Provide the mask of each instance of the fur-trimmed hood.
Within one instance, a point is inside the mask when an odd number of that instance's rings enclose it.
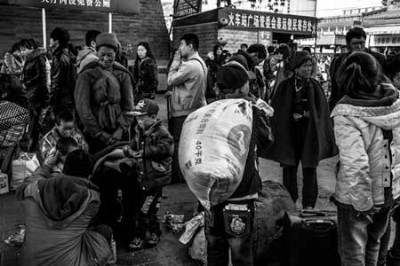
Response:
[[[375,100],[366,100],[352,99],[347,96],[343,97],[341,101],[337,105],[332,112],[331,117],[340,116],[350,116],[357,117],[367,122],[375,125],[385,130],[391,130],[396,127],[400,126],[400,100],[398,91],[390,84],[382,84],[383,94],[382,98]],[[376,105],[380,102],[383,105]],[[386,105],[391,102],[393,104]]]

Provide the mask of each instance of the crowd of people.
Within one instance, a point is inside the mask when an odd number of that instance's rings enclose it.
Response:
[[[346,36],[348,52],[336,55],[330,65],[327,58],[317,60],[308,48],[293,52],[288,44],[266,48],[263,44],[242,44],[239,50],[232,54],[218,43],[204,61],[198,52],[200,41],[197,35],[190,33],[183,35],[168,68],[168,90],[165,95],[169,113],[167,129],[158,118],[159,106],[155,100],[158,84],[157,62],[148,43],[139,42],[134,67],[127,67],[121,55],[121,46],[116,35],[92,30],[87,32],[85,42],[86,46],[77,53],[72,48],[68,31],[63,28],[55,28],[50,35],[49,51],[31,39],[20,40],[6,53],[1,71],[2,79],[2,101],[14,102],[30,112],[29,126],[19,143],[20,149],[37,153],[41,165],[17,191],[18,198],[25,203],[27,211],[27,240],[21,253],[22,261],[30,261],[32,265],[52,265],[49,258],[57,258],[57,265],[71,265],[71,255],[51,254],[51,241],[60,241],[53,230],[68,230],[81,225],[85,248],[75,243],[82,253],[75,265],[87,265],[82,261],[96,261],[104,266],[111,255],[111,243],[114,236],[133,250],[156,246],[160,240],[161,232],[157,214],[164,185],[184,180],[179,165],[179,140],[185,120],[191,113],[215,101],[226,99],[244,99],[251,102],[253,115],[251,139],[243,177],[236,191],[226,200],[206,210],[207,261],[209,265],[228,265],[230,256],[233,265],[254,265],[252,235],[255,210],[254,205],[261,187],[261,179],[256,166],[258,157],[279,162],[283,170],[283,183],[295,203],[299,197],[297,173],[300,162],[302,167],[302,208],[309,211],[315,208],[318,196],[317,166],[321,160],[338,155],[335,198],[338,215],[338,248],[342,265],[397,265],[400,261],[400,226],[396,233],[393,247],[389,250],[390,216],[399,221],[400,162],[397,158],[400,147],[400,56],[388,57],[365,48],[366,32],[358,27],[349,30]],[[51,235],[43,240],[43,233]]]

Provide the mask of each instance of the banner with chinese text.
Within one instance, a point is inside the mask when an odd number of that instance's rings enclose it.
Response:
[[[278,32],[296,34],[311,34],[315,33],[317,19],[313,17],[301,16],[285,14],[263,12],[235,9],[225,8],[219,10],[219,16],[220,20],[224,18],[227,23],[226,28],[252,30],[266,30],[274,32]]]

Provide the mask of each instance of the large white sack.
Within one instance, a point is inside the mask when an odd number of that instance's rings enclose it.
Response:
[[[179,148],[179,164],[183,175],[190,189],[205,208],[208,209],[213,206],[226,200],[232,195],[239,185],[242,179],[245,164],[248,155],[252,129],[252,105],[249,101],[242,99],[228,99],[215,102],[197,110],[189,115],[184,123],[180,139]]]

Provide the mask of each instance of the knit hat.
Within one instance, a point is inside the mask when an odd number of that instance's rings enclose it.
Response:
[[[113,48],[116,52],[118,49],[118,45],[119,43],[117,38],[115,34],[107,33],[100,33],[96,38],[96,45],[97,49],[101,47],[102,46],[107,46]]]
[[[140,115],[146,115],[144,114],[151,115],[157,115],[159,110],[157,103],[150,99],[143,99],[142,101],[141,99],[134,109],[132,113],[132,114],[137,116]]]
[[[308,61],[312,61],[313,60],[311,56],[308,52],[304,51],[298,51],[289,58],[288,61],[290,70],[294,70],[299,67],[304,63]]]
[[[57,27],[51,32],[50,37],[51,38],[54,40],[58,40],[61,46],[62,45],[66,45],[70,40],[70,36],[67,30],[63,28],[59,27]]]
[[[246,60],[244,56],[240,55],[233,55],[229,61],[220,68],[217,74],[217,83],[221,90],[231,90],[229,91],[235,90],[241,87],[249,80],[254,78],[255,76],[253,72],[249,71],[248,65]]]

